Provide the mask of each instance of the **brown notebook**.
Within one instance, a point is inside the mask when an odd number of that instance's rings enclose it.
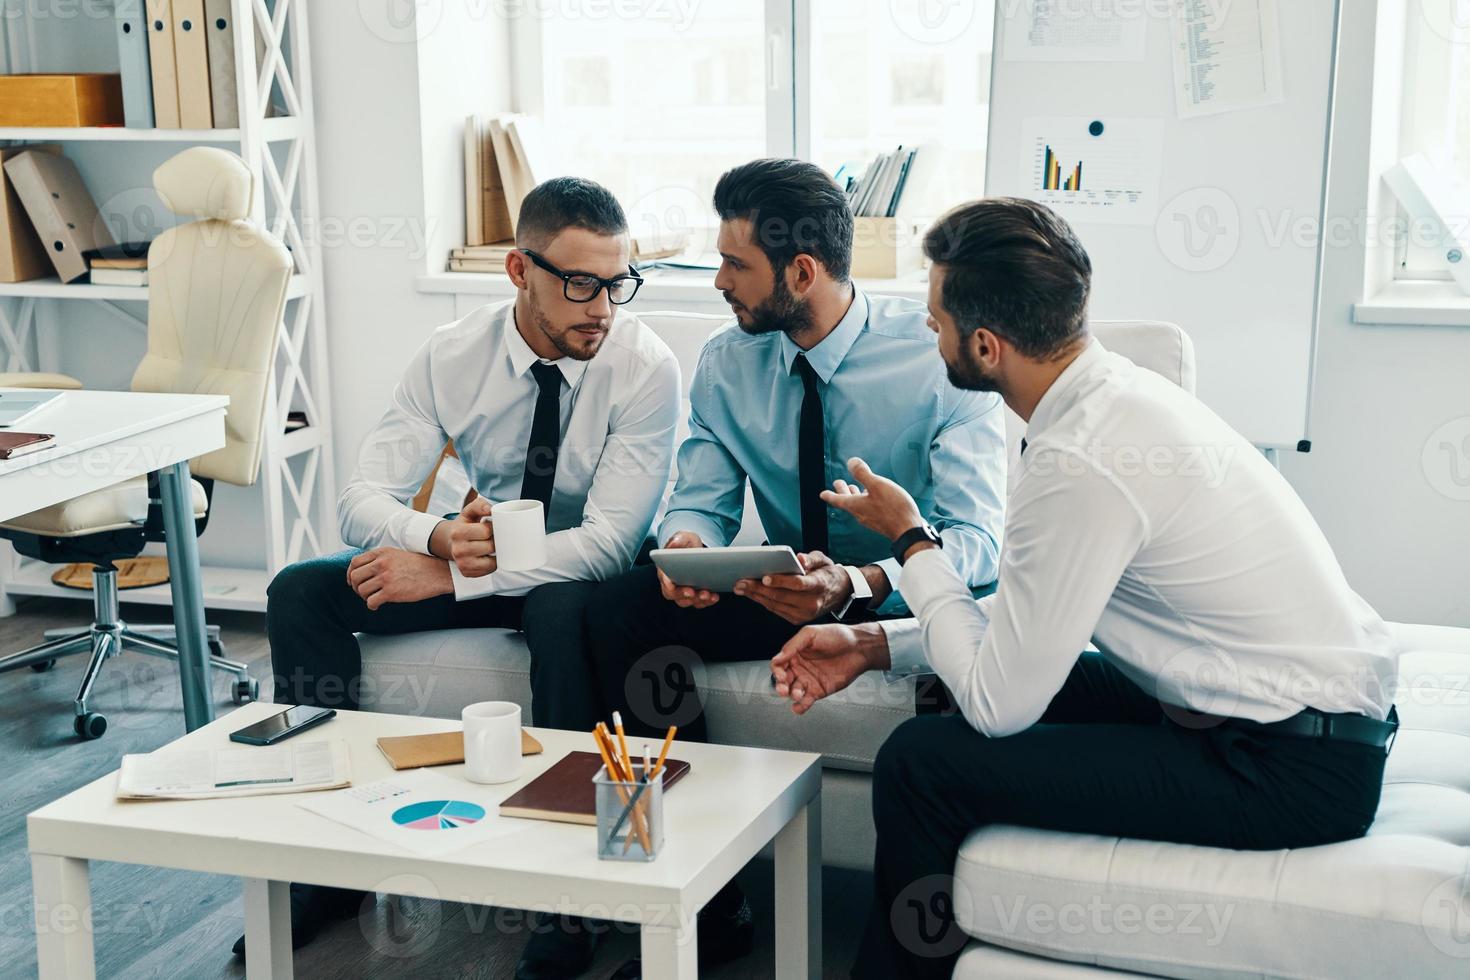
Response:
[[[54,435],[0,430],[0,461],[7,460],[47,448],[54,443]]]
[[[377,746],[394,770],[410,769],[460,763],[464,762],[463,731],[451,731],[422,735],[377,738]],[[534,755],[543,752],[543,746],[532,736],[522,729],[521,755]]]
[[[594,778],[602,766],[601,755],[589,752],[570,752],[561,760],[518,792],[500,804],[500,815],[590,825],[596,825]],[[663,776],[665,791],[687,774],[690,768],[688,763],[670,758],[665,761]]]

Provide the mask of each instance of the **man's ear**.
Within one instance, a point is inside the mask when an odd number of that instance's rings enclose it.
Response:
[[[1001,341],[997,334],[984,327],[979,327],[974,330],[966,340],[973,361],[989,369],[991,374],[997,368],[1001,357]]]
[[[820,268],[814,257],[809,254],[800,253],[788,265],[786,271],[788,278],[787,284],[791,292],[797,295],[802,295],[816,283]]]
[[[517,249],[512,249],[507,255],[505,261],[505,268],[507,275],[517,289],[528,289],[527,277],[530,263],[528,258]]]

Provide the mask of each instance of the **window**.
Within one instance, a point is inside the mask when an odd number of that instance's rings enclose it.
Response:
[[[1470,195],[1470,46],[1470,0],[1441,0],[1407,4],[1408,13],[1400,158],[1422,153],[1442,178],[1458,193],[1450,205],[1456,215],[1449,219],[1461,235],[1466,234]],[[1422,230],[1412,228],[1398,246],[1396,277],[1410,279],[1449,279],[1444,253]]]
[[[812,13],[811,80],[811,158],[832,173],[841,165],[860,168],[876,155],[902,145],[923,144],[925,153],[938,155],[921,190],[924,201],[904,203],[918,214],[934,215],[947,204],[983,194],[993,23],[993,3],[934,5],[928,15],[946,14],[953,22],[933,21],[926,32],[924,0],[814,0]]]
[[[925,146],[934,163],[917,208],[904,204],[915,216],[935,215],[943,204],[982,193],[994,2],[936,5],[930,0],[737,0],[692,4],[630,0],[624,3],[551,3],[529,6],[535,14],[516,18],[511,50],[535,53],[515,64],[517,110],[542,118],[549,146],[558,163],[609,186],[625,205],[635,233],[687,229],[695,234],[694,253],[714,249],[711,192],[720,173],[738,163],[764,155],[806,157],[834,173],[843,165],[859,169],[876,155],[899,146]]]

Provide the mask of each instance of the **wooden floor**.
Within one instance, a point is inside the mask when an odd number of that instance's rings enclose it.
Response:
[[[72,702],[84,663],[83,657],[68,657],[45,675],[25,669],[0,675],[0,894],[0,977],[36,976],[29,865],[25,843],[25,814],[117,767],[122,754],[151,751],[184,733],[176,669],[168,662],[130,652],[107,663],[89,707],[108,716],[108,732],[97,742],[81,742],[72,734]],[[242,930],[240,887],[235,878],[104,863],[91,868],[97,976],[108,978],[243,978],[244,966],[230,955],[230,947]],[[399,914],[384,897],[356,921],[342,922],[295,955],[296,975],[305,978],[510,978],[527,934],[522,913],[404,898]],[[872,882],[866,874],[828,868],[824,882],[824,976],[847,977],[866,917]],[[757,859],[739,877],[755,910],[759,942],[752,956],[706,974],[716,980],[772,976],[772,867]],[[43,629],[84,624],[90,609],[84,603],[55,599],[26,599],[17,616],[0,620],[0,654],[38,643]],[[212,612],[210,622],[221,626],[229,657],[251,663],[254,676],[265,678],[269,661],[262,615]],[[637,936],[614,932],[601,946],[589,978],[604,978],[637,949]],[[163,622],[168,609],[124,605],[124,616],[139,622]],[[228,673],[215,673],[216,712],[231,711]]]

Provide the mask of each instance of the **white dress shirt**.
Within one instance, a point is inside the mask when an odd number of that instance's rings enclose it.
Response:
[[[408,365],[385,414],[363,443],[354,475],[341,493],[339,512],[343,541],[360,549],[387,545],[424,554],[442,514],[413,512],[408,503],[431,471],[451,437],[472,486],[493,502],[519,498],[538,388],[530,367],[539,360],[515,327],[514,300],[486,306],[434,331]],[[469,579],[453,569],[455,595],[459,600],[493,594],[516,595],[548,582],[605,579],[628,569],[647,535],[669,476],[680,401],[680,375],[677,360],[665,344],[635,316],[619,310],[599,353],[589,362],[565,357],[552,361],[564,375],[560,406],[561,441],[548,519],[547,564],[533,571],[501,571]]]
[[[989,736],[1023,731],[1039,719],[1090,641],[1129,678],[1163,702],[1203,713],[1271,722],[1309,708],[1386,718],[1396,677],[1397,652],[1385,623],[1351,588],[1318,525],[1283,477],[1255,449],[1191,394],[1093,341],[1059,376],[1034,411],[1009,496],[997,591],[976,603],[941,549],[919,552],[906,565],[900,587],[916,618],[885,624],[895,674],[931,669],[948,685],[969,723]]]

